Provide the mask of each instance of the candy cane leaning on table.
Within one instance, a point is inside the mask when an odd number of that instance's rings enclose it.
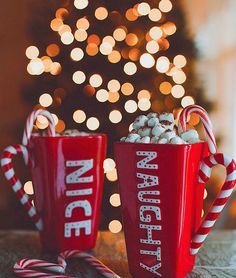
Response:
[[[14,273],[20,277],[27,277],[32,278],[30,277],[38,278],[42,277],[53,278],[72,278],[74,277],[64,275],[67,264],[66,259],[73,258],[79,258],[87,262],[105,277],[110,278],[121,278],[106,266],[100,261],[93,256],[87,253],[76,250],[72,250],[70,251],[66,251],[61,253],[58,257],[58,264],[49,263],[45,261],[41,260],[29,259],[24,259],[17,262],[14,266]],[[31,268],[50,271],[62,275],[48,274],[30,269]]]
[[[42,221],[38,213],[33,205],[32,205],[30,200],[28,196],[25,192],[22,186],[22,184],[16,174],[14,170],[12,162],[13,156],[15,156],[19,154],[22,154],[25,160],[26,165],[27,164],[29,159],[28,155],[28,151],[26,147],[21,145],[14,145],[6,148],[3,152],[2,158],[1,161],[1,165],[6,178],[10,183],[14,192],[16,193],[21,203],[31,219],[32,219],[35,225],[38,230],[42,230]]]
[[[210,120],[207,112],[201,106],[195,105],[192,105],[185,107],[182,111],[179,118],[179,122],[178,129],[179,133],[186,131],[186,127],[188,119],[191,113],[195,113],[199,115],[203,124],[205,132],[206,137],[208,142],[209,149],[212,154],[216,153],[217,151],[216,143],[212,125],[211,120]]]
[[[213,203],[210,209],[206,215],[202,223],[196,232],[192,240],[191,245],[191,249],[190,251],[192,255],[196,255],[204,241],[211,230],[223,209],[234,189],[236,182],[236,164],[234,160],[227,156],[218,152],[217,154],[213,154],[205,158],[202,163],[200,167],[199,176],[199,182],[205,184],[209,180],[213,166],[220,164],[221,165],[225,166],[226,170],[226,179],[216,199]]]

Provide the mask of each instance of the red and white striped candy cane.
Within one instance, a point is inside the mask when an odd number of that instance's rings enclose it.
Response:
[[[66,264],[66,259],[74,257],[77,258],[79,258],[85,261],[95,268],[95,269],[105,277],[110,278],[120,278],[120,277],[95,257],[87,253],[78,251],[79,250],[72,250],[70,251],[66,251],[60,254],[58,258],[58,260],[59,264],[64,265]]]
[[[191,113],[195,113],[199,115],[203,124],[210,152],[213,154],[217,152],[217,150],[215,138],[211,121],[206,110],[201,107],[202,106],[195,105],[191,105],[186,107],[182,110],[182,111],[179,118],[179,123],[178,127],[179,133],[186,131],[186,126],[188,118],[189,117]]]
[[[24,208],[34,223],[36,227],[38,230],[42,230],[42,226],[43,226],[41,218],[35,208],[30,201],[28,196],[25,192],[21,183],[14,170],[12,162],[13,156],[15,156],[19,154],[23,155],[26,165],[28,162],[28,151],[26,147],[21,145],[15,145],[11,146],[8,146],[3,152],[3,154],[1,160],[1,165],[6,178],[10,183],[14,192],[15,192]]]
[[[218,152],[217,154],[213,154],[203,159],[200,167],[199,174],[199,183],[205,183],[209,180],[211,173],[212,167],[219,164],[225,166],[226,170],[226,179],[217,197],[204,219],[202,223],[196,232],[192,240],[191,245],[191,254],[194,255],[198,252],[201,246],[214,225],[214,224],[222,211],[225,205],[234,189],[236,181],[236,164],[234,160],[227,156]]]
[[[41,115],[47,118],[49,122],[48,131],[49,136],[55,136],[55,122],[51,113],[47,111],[42,109],[39,109],[34,111],[27,117],[26,124],[23,135],[22,144],[27,146],[31,137],[32,132],[34,123],[37,118],[37,116]]]
[[[20,277],[38,278],[42,277],[53,278],[72,278],[74,277],[64,275],[67,264],[66,260],[73,257],[82,259],[88,263],[96,269],[100,273],[105,277],[112,278],[121,278],[106,266],[100,261],[93,256],[87,253],[76,250],[72,250],[70,251],[66,251],[61,253],[58,257],[58,264],[49,263],[41,260],[29,259],[24,259],[17,262],[14,266],[14,273]],[[44,270],[60,274],[62,275],[49,274],[41,272]],[[40,270],[40,272],[36,271],[36,268]],[[35,268],[33,269],[30,268]]]
[[[44,270],[60,274],[64,274],[65,270],[66,269],[62,266],[58,264],[49,263],[45,261],[41,260],[33,259],[22,259],[24,260],[17,261],[14,266],[14,272],[17,276],[22,277],[34,277],[41,278],[39,277],[56,278],[68,278],[68,276],[51,274],[40,272]],[[40,269],[41,271],[34,270],[29,268],[31,268]]]

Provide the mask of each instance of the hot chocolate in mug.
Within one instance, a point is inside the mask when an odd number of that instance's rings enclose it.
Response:
[[[5,149],[1,162],[5,175],[12,185],[13,189],[16,193],[24,207],[40,232],[42,246],[44,250],[56,252],[75,249],[83,250],[93,248],[95,245],[99,219],[99,215],[102,193],[104,171],[103,170],[103,163],[106,153],[106,136],[103,134],[90,134],[83,136],[66,135],[66,136],[55,135],[53,131],[53,120],[51,116],[48,112],[41,110],[36,110],[28,118],[23,141],[26,145],[18,145],[10,146]],[[13,155],[22,154],[30,170],[34,189],[34,206],[25,192],[12,166],[12,161]],[[31,131],[34,120],[39,113],[45,116],[49,119],[50,124],[49,129],[49,135],[43,136],[35,135],[31,135]]]
[[[156,144],[121,142],[115,143],[115,157],[117,165],[120,194],[121,198],[122,214],[130,273],[136,278],[152,278],[156,277],[173,278],[183,278],[193,269],[195,258],[199,249],[223,208],[235,186],[236,170],[235,162],[227,156],[216,152],[215,142],[210,131],[208,135],[208,142],[200,142],[192,144],[170,144]],[[201,223],[201,217],[204,194],[204,183],[210,178],[212,166],[220,164],[226,167],[227,177],[223,186],[212,206]],[[209,128],[207,120],[202,118],[205,128]],[[141,133],[145,132],[145,127],[141,126]],[[132,133],[128,139],[136,138]],[[194,105],[195,113],[199,112]],[[182,116],[186,111],[184,109]]]

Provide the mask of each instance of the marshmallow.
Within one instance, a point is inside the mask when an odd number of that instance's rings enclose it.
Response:
[[[160,138],[162,139],[159,139],[158,143],[161,144],[167,144],[168,142],[169,141],[165,138]]]
[[[162,124],[165,128],[167,130],[173,130],[174,128],[174,123],[167,121],[163,121],[165,120],[161,121],[160,120],[160,124]]]
[[[150,141],[152,143],[158,143],[159,137],[157,136],[153,136]]]
[[[173,131],[169,130],[161,134],[160,138],[166,138],[168,141],[174,137],[176,137],[176,135],[175,131]]]
[[[147,113],[147,117],[148,119],[153,118],[158,118],[158,114],[156,113],[152,113],[152,112],[148,114]]]
[[[163,121],[168,121],[172,123],[174,122],[174,117],[172,113],[164,113],[160,114],[159,118],[160,122]]]
[[[196,130],[192,129],[191,130],[187,130],[187,131],[181,133],[180,136],[184,141],[189,142],[189,140],[195,138],[195,139],[199,139],[199,136]]]
[[[185,144],[186,143],[181,137],[177,136],[176,136],[172,138],[171,137],[170,144]]]
[[[151,132],[151,128],[149,127],[143,127],[138,130],[138,134],[142,137],[146,136],[150,136]]]
[[[202,141],[198,138],[190,138],[188,141],[188,143],[197,143]]]
[[[138,142],[143,143],[150,143],[150,137],[149,136],[145,136],[141,138],[140,138]]]
[[[119,140],[122,142],[125,142],[126,138],[127,137],[123,137]]]
[[[149,119],[145,116],[143,115],[139,115],[141,116],[138,116],[135,120],[133,124],[133,128],[136,129],[141,128],[139,127],[144,127],[148,120]]]
[[[157,124],[159,123],[159,119],[154,117],[152,118],[150,118],[147,123],[149,127],[153,127]]]
[[[159,124],[158,124],[154,126],[152,130],[152,135],[155,136],[159,136],[165,131],[165,127]]]
[[[129,142],[133,143],[134,142],[141,137],[139,136],[141,135],[137,134],[132,133],[134,134],[129,134],[125,141],[125,142]]]

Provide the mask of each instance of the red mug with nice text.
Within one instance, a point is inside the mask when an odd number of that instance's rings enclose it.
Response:
[[[192,144],[171,145],[118,142],[115,146],[115,155],[117,166],[125,237],[130,271],[134,278],[151,278],[155,277],[174,278],[184,278],[193,268],[196,254],[223,207],[227,199],[232,192],[235,184],[235,162],[222,154],[216,154],[209,156],[208,145],[204,142]],[[210,168],[217,164],[225,165],[227,172],[227,179],[213,205],[202,224],[200,225],[204,192],[204,183],[210,175]]]
[[[11,146],[5,149],[1,163],[6,177],[11,183],[15,192],[40,231],[41,240],[43,249],[48,251],[57,252],[72,249],[76,249],[83,250],[93,248],[95,245],[99,219],[99,215],[102,193],[104,171],[103,170],[103,162],[105,158],[106,150],[106,136],[102,134],[89,134],[85,136],[44,136],[32,135],[27,146],[19,145]],[[29,165],[34,189],[34,207],[23,190],[22,186],[14,171],[11,162],[13,155],[22,153],[25,159],[28,156]]]

